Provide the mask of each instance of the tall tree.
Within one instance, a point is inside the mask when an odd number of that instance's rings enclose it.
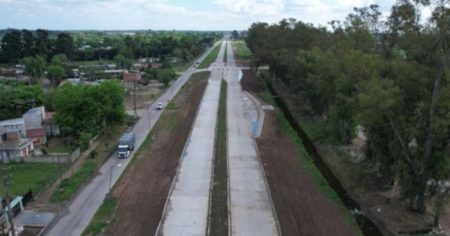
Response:
[[[8,62],[13,63],[18,61],[23,55],[23,47],[21,37],[21,32],[17,30],[13,30],[7,33],[6,33],[2,39],[1,45],[1,49],[4,57]]]
[[[39,55],[47,57],[47,56],[51,50],[51,42],[49,38],[48,33],[46,30],[41,29],[37,29],[35,33],[36,34],[35,39],[36,54]]]
[[[69,34],[65,33],[59,33],[57,36],[57,38],[55,44],[54,54],[65,54],[69,59],[73,59],[75,51],[75,46],[73,40],[73,39]]]

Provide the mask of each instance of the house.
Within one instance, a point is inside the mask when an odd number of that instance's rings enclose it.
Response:
[[[136,71],[127,71],[123,73],[123,81],[124,83],[127,88],[133,88],[133,86],[141,81],[141,75]]]
[[[46,136],[46,132],[45,128],[41,127],[42,128],[31,128],[26,130],[26,137],[29,139],[31,139],[34,145],[42,145],[46,143],[47,141]]]
[[[115,64],[107,64],[106,67],[107,70],[113,70],[117,69],[117,65]]]
[[[0,137],[0,162],[5,163],[12,161],[19,161],[23,158],[29,156],[34,149],[33,140],[26,138],[22,138],[19,130],[14,132],[9,132],[5,133],[1,139]]]
[[[12,119],[8,120],[0,121],[0,136],[4,137],[5,136],[6,138],[6,134],[9,133],[18,131],[20,136],[23,137],[27,136],[26,135],[26,129],[25,122],[23,118],[18,118],[16,119]]]
[[[25,133],[27,138],[33,139],[35,144],[37,145],[46,143],[46,136],[56,136],[60,135],[60,130],[54,119],[54,112],[46,112],[44,106],[33,108],[23,114],[23,118],[25,125]]]
[[[22,116],[25,122],[25,129],[37,128],[41,128],[43,124],[43,122],[46,118],[45,108],[43,106],[39,106],[41,107],[38,107],[30,109],[26,112]]]
[[[119,75],[123,73],[124,73],[125,70],[119,69],[113,69],[109,70],[106,70],[102,71],[106,74],[113,75]]]

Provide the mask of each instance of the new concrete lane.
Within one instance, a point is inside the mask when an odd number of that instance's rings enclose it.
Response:
[[[157,235],[177,236],[188,235],[207,235],[209,206],[209,200],[212,172],[212,165],[214,154],[215,128],[216,127],[217,115],[221,81],[223,73],[222,68],[225,44],[222,44],[218,57],[212,67],[211,77],[209,80],[195,119],[192,130],[182,154],[182,159],[172,186],[168,200],[166,203],[162,218],[157,231]]]
[[[244,108],[244,95],[240,83],[239,78],[242,74],[239,69],[235,67],[233,52],[230,45],[227,48],[227,61],[228,67],[225,74],[225,77],[228,84],[227,103],[228,153],[229,181],[229,195],[230,223],[231,235],[236,235],[243,236],[250,235],[267,236],[279,235],[276,217],[266,182],[264,171],[260,163],[255,142],[254,142],[250,124],[250,120],[246,116],[246,112]]]
[[[99,170],[99,175],[94,178],[64,210],[66,214],[60,219],[54,227],[47,229],[45,235],[56,236],[75,236],[80,235],[87,226],[98,208],[102,203],[105,196],[109,191],[111,186],[116,182],[132,158],[123,159],[119,159],[113,154]],[[136,150],[139,148],[158,119],[161,113],[155,109],[157,103],[161,102],[165,103],[173,98],[195,70],[194,66],[192,66],[183,73],[161,97],[155,102],[138,122],[132,130],[136,135]],[[213,47],[210,47],[194,64],[202,61],[209,53]],[[112,140],[113,144],[116,140]]]

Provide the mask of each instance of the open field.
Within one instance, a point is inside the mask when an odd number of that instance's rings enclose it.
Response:
[[[67,165],[52,164],[44,163],[12,163],[10,164],[1,164],[0,166],[2,174],[6,174],[9,178],[10,185],[9,186],[9,193],[11,196],[22,195],[31,190],[36,194],[41,191],[56,178],[67,168]],[[4,194],[4,189],[0,187],[0,195],[3,196]]]

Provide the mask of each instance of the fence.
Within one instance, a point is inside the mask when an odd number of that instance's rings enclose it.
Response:
[[[26,163],[59,163],[64,164],[68,163],[68,164],[72,163],[80,157],[81,153],[80,148],[77,148],[76,150],[69,154],[64,154],[46,155],[32,156],[26,157],[21,160],[22,161]]]

